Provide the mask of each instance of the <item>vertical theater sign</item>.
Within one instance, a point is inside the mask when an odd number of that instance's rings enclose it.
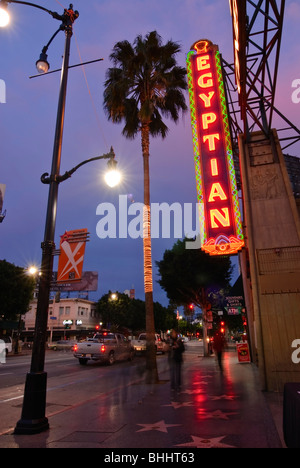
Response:
[[[223,80],[220,54],[217,46],[206,40],[202,40],[195,43],[188,54],[187,62],[192,128],[198,203],[200,207],[200,232],[202,249],[211,255],[225,255],[236,254],[244,245],[244,241],[235,173],[225,94]]]

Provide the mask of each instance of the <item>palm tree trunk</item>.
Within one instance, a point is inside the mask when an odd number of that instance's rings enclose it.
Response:
[[[147,340],[146,361],[147,383],[154,383],[158,382],[158,375],[156,358],[155,339],[155,328],[153,302],[153,285],[152,262],[151,233],[151,221],[150,198],[150,182],[149,159],[149,148],[150,144],[149,133],[149,124],[142,124],[142,146],[144,173],[144,202],[143,225],[143,238],[144,260],[144,282],[145,296],[146,318],[146,332]]]

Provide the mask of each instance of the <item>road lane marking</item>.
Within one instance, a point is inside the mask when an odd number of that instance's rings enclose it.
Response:
[[[23,395],[16,397],[5,400],[1,400],[0,403],[5,403],[15,400],[22,398],[23,398],[24,395]]]

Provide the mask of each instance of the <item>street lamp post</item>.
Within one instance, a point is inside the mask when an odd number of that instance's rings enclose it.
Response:
[[[68,74],[71,38],[73,33],[73,24],[79,15],[73,11],[73,5],[70,5],[70,9],[65,11],[61,18],[62,20],[62,25],[60,29],[65,31],[65,45],[62,68],[54,143],[50,183],[49,188],[48,203],[45,227],[44,239],[42,243],[42,250],[41,273],[39,287],[36,320],[30,372],[26,375],[26,381],[21,419],[18,422],[15,429],[15,434],[34,434],[39,433],[49,428],[48,420],[45,415],[46,409],[47,374],[44,370],[45,354],[45,348],[47,332],[48,314],[50,287],[52,279],[53,263],[53,254],[55,247],[54,241],[58,194],[58,183],[56,179],[59,175],[60,169],[62,144]]]
[[[59,183],[69,178],[82,165],[98,159],[109,159],[109,164],[115,168],[114,153],[112,147],[109,153],[84,161],[60,177],[60,168],[67,86],[71,38],[73,34],[73,24],[80,14],[72,9],[74,5],[70,4],[69,9],[65,9],[63,15],[58,14],[38,5],[29,2],[13,0],[0,0],[0,27],[5,27],[9,21],[9,16],[7,12],[7,4],[14,3],[31,6],[47,12],[54,18],[62,22],[60,27],[45,46],[39,59],[36,64],[39,72],[44,73],[48,71],[49,67],[46,53],[50,44],[60,31],[65,31],[65,45],[61,76],[56,126],[52,161],[51,174],[42,174],[41,181],[49,185],[48,203],[45,226],[44,239],[42,243],[42,258],[39,282],[37,312],[30,372],[26,375],[26,380],[21,418],[15,428],[15,434],[35,434],[48,430],[49,424],[46,415],[47,374],[44,370],[45,356],[45,349],[47,334],[48,314],[50,287],[52,279],[55,230]]]
[[[109,153],[88,159],[82,162],[62,175],[44,173],[41,177],[42,183],[50,185],[44,242],[42,244],[42,261],[39,279],[38,298],[34,340],[32,354],[31,368],[26,378],[22,415],[15,429],[15,434],[35,434],[43,431],[49,428],[48,420],[45,416],[46,399],[47,379],[47,375],[44,371],[45,351],[45,346],[47,339],[48,314],[50,287],[52,282],[53,262],[53,253],[55,249],[54,237],[55,233],[56,207],[57,203],[58,185],[62,182],[70,178],[72,174],[85,164],[98,160],[104,159],[108,160],[109,170],[113,173],[111,177],[111,187],[115,185],[120,181],[116,169],[115,153],[112,147]],[[52,192],[51,187],[54,183],[56,186],[56,190]],[[112,182],[115,175],[115,183]]]

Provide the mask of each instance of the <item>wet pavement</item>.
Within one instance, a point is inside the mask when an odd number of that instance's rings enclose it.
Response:
[[[225,354],[223,372],[221,372],[213,356],[206,358],[199,355],[199,349],[189,346],[185,354],[182,369],[182,387],[180,392],[171,392],[169,371],[166,359],[160,361],[159,366],[160,384],[146,385],[142,374],[140,379],[122,384],[101,395],[88,399],[88,391],[86,401],[65,408],[49,417],[50,430],[41,434],[32,436],[14,435],[10,432],[0,436],[0,448],[101,448],[103,455],[111,456],[118,449],[125,449],[126,453],[130,453],[130,449],[155,449],[179,452],[188,452],[200,448],[285,448],[282,435],[282,395],[265,393],[260,390],[257,367],[252,364],[240,364],[235,351],[231,350]]]

